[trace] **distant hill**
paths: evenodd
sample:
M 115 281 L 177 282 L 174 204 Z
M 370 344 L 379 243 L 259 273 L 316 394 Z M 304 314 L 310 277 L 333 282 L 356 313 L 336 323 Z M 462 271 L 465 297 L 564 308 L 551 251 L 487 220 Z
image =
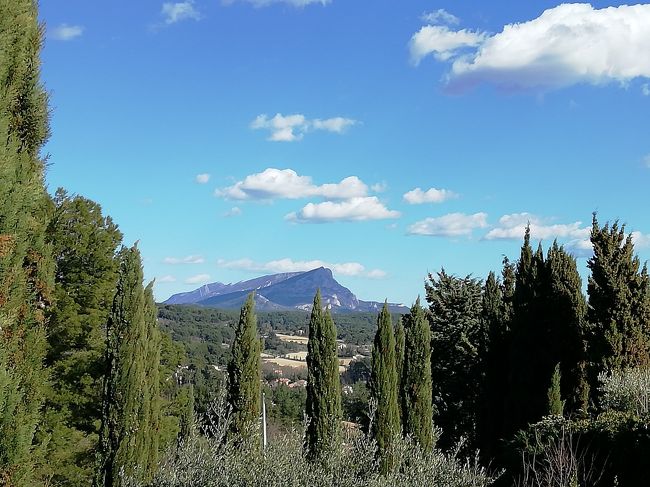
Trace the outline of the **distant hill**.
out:
M 242 306 L 248 294 L 255 289 L 256 308 L 261 311 L 310 310 L 317 289 L 321 290 L 323 303 L 330 306 L 333 312 L 377 312 L 384 303 L 359 300 L 351 291 L 337 282 L 330 269 L 321 267 L 310 271 L 269 275 L 233 284 L 213 283 L 207 284 L 193 291 L 173 295 L 163 304 L 194 304 L 206 307 L 225 309 L 237 309 Z M 391 312 L 400 313 L 407 313 L 409 309 L 401 304 L 389 303 Z

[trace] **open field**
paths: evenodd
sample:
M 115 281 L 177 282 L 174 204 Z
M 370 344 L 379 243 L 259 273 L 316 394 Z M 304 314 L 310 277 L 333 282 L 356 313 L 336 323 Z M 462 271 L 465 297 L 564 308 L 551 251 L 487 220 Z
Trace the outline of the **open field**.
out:
M 293 335 L 289 335 L 276 333 L 276 336 L 282 341 L 296 343 L 300 344 L 307 345 L 308 341 L 308 337 L 304 336 Z

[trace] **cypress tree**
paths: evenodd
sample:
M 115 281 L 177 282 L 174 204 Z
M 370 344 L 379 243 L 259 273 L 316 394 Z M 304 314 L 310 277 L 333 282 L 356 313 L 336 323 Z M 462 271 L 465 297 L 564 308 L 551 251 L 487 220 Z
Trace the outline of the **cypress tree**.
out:
M 188 385 L 179 391 L 177 402 L 181 405 L 181 411 L 179 423 L 179 431 L 177 441 L 180 444 L 192 437 L 195 431 L 195 419 L 194 404 L 195 404 L 193 383 Z
M 431 360 L 433 399 L 435 423 L 443 429 L 438 443 L 444 450 L 453 447 L 463 437 L 468 440 L 467 446 L 473 449 L 476 438 L 476 428 L 482 372 L 480 367 L 479 352 L 481 344 L 484 340 L 481 317 L 482 295 L 482 286 L 481 282 L 469 276 L 461 278 L 447 274 L 444 269 L 435 276 L 429 275 L 429 282 L 425 284 L 429 309 L 429 315 L 431 330 Z
M 33 485 L 33 470 L 43 450 L 35 447 L 41 438 L 34 435 L 40 425 L 47 373 L 42 366 L 46 351 L 46 312 L 52 299 L 54 261 L 45 239 L 47 220 L 48 197 L 44 185 L 44 164 L 39 153 L 49 134 L 47 96 L 40 82 L 40 54 L 43 32 L 38 22 L 37 3 L 31 0 L 0 1 L 0 202 L 0 327 L 2 331 L 0 338 L 0 483 L 14 486 Z
M 556 416 L 563 416 L 564 412 L 564 402 L 561 398 L 561 379 L 560 364 L 558 363 L 555 367 L 552 375 L 551 384 L 547 392 L 548 404 L 548 414 Z
M 255 434 L 254 426 L 259 420 L 261 412 L 261 345 L 257 331 L 257 319 L 255 313 L 254 293 L 250 293 L 241 311 L 232 348 L 232 357 L 228 367 L 229 384 L 228 389 L 228 402 L 231 408 L 230 432 L 237 440 L 248 439 Z
M 342 415 L 341 406 L 341 390 L 335 326 L 329 311 L 323 313 L 320 290 L 318 290 L 314 300 L 309 325 L 309 334 L 307 360 L 308 374 L 306 412 L 308 422 L 305 443 L 308 458 L 313 461 L 326 461 L 329 455 L 338 448 L 341 438 L 340 424 Z
M 391 452 L 391 445 L 400 433 L 400 423 L 398 401 L 398 386 L 396 360 L 396 346 L 392 322 L 386 301 L 377 320 L 377 330 L 374 340 L 372 355 L 371 394 L 376 404 L 376 411 L 373 425 L 373 436 L 377 443 L 381 466 L 381 471 L 385 474 L 391 470 L 393 462 Z
M 47 447 L 45 462 L 39 466 L 38 474 L 43 480 L 73 486 L 86 486 L 92 483 L 102 407 L 102 387 L 105 368 L 105 326 L 109 315 L 117 278 L 118 264 L 115 254 L 123 236 L 109 217 L 104 217 L 98 204 L 79 196 L 70 197 L 60 188 L 54 199 L 54 207 L 47 234 L 56 262 L 55 289 L 55 303 L 48 313 L 48 350 L 46 362 L 51 372 L 51 384 L 46 397 L 44 430 L 50 437 Z
M 403 432 L 415 439 L 424 450 L 430 451 L 434 447 L 432 391 L 431 356 L 431 332 L 424 311 L 420 305 L 420 298 L 418 297 L 409 314 L 404 316 L 405 330 L 405 351 L 402 384 Z
M 394 333 L 395 339 L 397 381 L 398 399 L 398 405 L 400 413 L 400 421 L 403 421 L 403 401 L 401 400 L 402 394 L 402 381 L 405 350 L 405 330 L 403 320 L 401 316 L 395 327 Z
M 634 247 L 631 235 L 625 235 L 625 226 L 619 226 L 617 222 L 600 226 L 594 213 L 592 222 L 591 241 L 594 252 L 587 265 L 591 272 L 588 282 L 588 293 L 589 299 L 588 318 L 591 328 L 589 347 L 592 362 L 591 381 L 593 386 L 599 371 L 617 369 L 650 364 L 650 339 L 647 309 L 647 271 L 639 272 L 640 264 L 638 257 L 634 255 Z
M 153 442 L 149 437 L 148 431 L 152 426 L 152 391 L 156 388 L 150 383 L 159 377 L 148 377 L 152 372 L 152 359 L 150 334 L 152 299 L 150 286 L 145 294 L 142 282 L 143 277 L 140 253 L 135 246 L 129 249 L 121 249 L 119 256 L 120 266 L 116 293 L 107 325 L 106 356 L 107 370 L 104 387 L 102 423 L 99 453 L 99 466 L 94 485 L 108 487 L 121 486 L 123 481 L 121 473 L 147 477 L 152 467 L 148 462 L 152 455 Z

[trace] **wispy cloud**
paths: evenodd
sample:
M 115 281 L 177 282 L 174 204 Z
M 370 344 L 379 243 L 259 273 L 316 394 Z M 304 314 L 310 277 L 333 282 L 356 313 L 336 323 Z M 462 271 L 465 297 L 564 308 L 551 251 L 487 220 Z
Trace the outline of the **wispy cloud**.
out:
M 404 194 L 403 199 L 410 204 L 439 203 L 458 197 L 458 195 L 451 190 L 431 188 L 425 191 L 418 187 Z
M 650 247 L 650 234 L 644 234 L 638 231 L 631 232 L 633 242 L 636 248 L 646 248 Z
M 650 96 L 650 86 L 648 83 L 644 83 L 641 87 L 641 91 L 644 96 Z
M 196 175 L 195 180 L 195 182 L 196 182 L 200 184 L 204 184 L 208 183 L 211 177 L 211 175 L 207 173 L 203 173 Z
M 201 13 L 195 8 L 193 0 L 185 0 L 187 1 L 177 3 L 167 2 L 163 3 L 161 13 L 164 18 L 165 24 L 169 25 L 186 20 L 192 20 L 199 21 L 202 17 Z
M 477 84 L 486 82 L 508 90 L 551 90 L 582 83 L 601 85 L 613 82 L 623 85 L 636 77 L 650 78 L 650 59 L 647 54 L 650 50 L 650 4 L 628 5 L 598 9 L 587 3 L 560 4 L 545 11 L 535 19 L 505 26 L 501 32 L 494 34 L 478 31 L 450 29 L 446 26 L 423 26 L 412 38 L 410 44 L 412 60 L 417 63 L 430 54 L 440 61 L 450 61 L 451 67 L 448 76 L 448 87 L 452 90 L 462 90 Z
M 262 129 L 271 132 L 267 140 L 279 142 L 289 142 L 301 140 L 306 133 L 312 131 L 325 131 L 340 134 L 344 133 L 346 129 L 358 123 L 358 122 L 350 118 L 336 117 L 325 119 L 308 119 L 302 114 L 283 115 L 278 113 L 270 118 L 265 114 L 259 115 L 251 123 L 251 128 L 257 130 Z
M 239 207 L 235 206 L 236 207 L 232 207 L 229 211 L 224 212 L 223 216 L 227 218 L 231 217 L 235 217 L 241 215 L 242 211 Z
M 61 41 L 69 41 L 81 36 L 86 28 L 78 25 L 69 25 L 64 23 L 57 26 L 47 31 L 47 36 L 49 39 Z
M 156 278 L 156 281 L 160 283 L 169 283 L 176 282 L 176 278 L 174 276 L 170 275 L 166 275 Z
M 185 283 L 188 284 L 204 284 L 209 282 L 211 278 L 209 274 L 198 274 L 185 279 Z
M 362 264 L 356 262 L 336 263 L 332 263 L 320 260 L 297 261 L 290 258 L 286 258 L 260 263 L 247 258 L 233 260 L 218 260 L 217 265 L 222 268 L 244 270 L 254 272 L 285 273 L 309 271 L 321 267 L 330 268 L 334 274 L 348 276 L 367 277 L 373 279 L 379 279 L 383 278 L 387 275 L 385 271 L 378 269 L 367 270 Z
M 435 236 L 444 237 L 454 237 L 471 236 L 474 229 L 483 228 L 488 226 L 486 213 L 481 212 L 473 214 L 453 213 L 439 217 L 429 218 L 416 222 L 409 227 L 407 233 L 410 235 Z
M 205 262 L 205 260 L 202 256 L 198 255 L 191 255 L 179 258 L 177 257 L 166 257 L 163 259 L 163 263 L 168 264 L 174 265 L 185 264 L 201 264 Z
M 438 9 L 438 10 L 426 13 L 421 16 L 421 19 L 425 22 L 431 24 L 441 24 L 456 25 L 460 23 L 460 19 L 452 14 L 448 12 L 444 9 Z
M 643 161 L 646 167 L 650 168 L 650 154 L 648 154 L 644 157 Z
M 537 239 L 564 238 L 577 239 L 584 239 L 590 234 L 591 227 L 587 226 L 583 227 L 580 221 L 567 224 L 558 224 L 554 223 L 548 219 L 542 218 L 526 212 L 506 215 L 502 216 L 499 220 L 499 225 L 488 232 L 484 238 L 487 240 L 506 239 L 519 240 L 523 238 L 526 226 L 530 225 L 531 237 Z
M 331 183 L 320 185 L 314 185 L 311 177 L 298 175 L 293 169 L 284 169 L 268 168 L 262 172 L 250 175 L 232 186 L 215 191 L 217 196 L 232 200 L 261 200 L 284 199 L 299 199 L 311 197 L 319 197 L 331 199 L 344 199 L 368 195 L 368 186 L 356 176 L 346 177 L 338 183 Z
M 310 203 L 305 206 L 298 212 L 289 213 L 285 218 L 288 221 L 298 223 L 325 223 L 341 221 L 363 221 L 400 218 L 400 212 L 393 210 L 389 210 L 376 196 L 371 197 L 357 197 L 347 200 L 339 202 L 326 201 L 321 203 Z

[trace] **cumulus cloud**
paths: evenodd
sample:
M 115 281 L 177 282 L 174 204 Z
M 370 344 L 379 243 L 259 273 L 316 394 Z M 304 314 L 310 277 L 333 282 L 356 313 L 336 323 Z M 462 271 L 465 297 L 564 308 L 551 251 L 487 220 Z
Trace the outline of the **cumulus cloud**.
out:
M 345 199 L 366 196 L 368 192 L 368 186 L 356 176 L 346 177 L 338 183 L 329 183 L 318 186 L 313 184 L 311 177 L 298 175 L 294 170 L 284 169 L 268 168 L 262 172 L 250 175 L 243 180 L 236 183 L 232 186 L 217 190 L 215 194 L 220 197 L 232 200 L 260 200 L 283 199 L 298 199 L 312 197 L 321 197 L 331 199 Z
M 174 276 L 170 275 L 163 275 L 165 276 L 158 277 L 156 280 L 157 282 L 162 283 L 169 283 L 176 282 L 176 278 Z
M 294 212 L 284 216 L 287 221 L 299 223 L 323 223 L 341 221 L 361 221 L 397 218 L 401 216 L 400 212 L 388 209 L 376 196 L 370 197 L 355 197 L 344 201 L 338 202 L 327 201 L 315 204 L 311 202 L 305 206 L 298 212 Z
M 196 182 L 200 184 L 204 184 L 208 183 L 211 177 L 211 175 L 207 173 L 204 173 L 196 175 L 195 180 Z
M 359 123 L 352 119 L 341 117 L 337 117 L 326 119 L 308 119 L 302 114 L 283 115 L 279 113 L 270 118 L 265 114 L 259 115 L 250 124 L 252 129 L 262 129 L 270 132 L 268 140 L 282 142 L 291 142 L 303 139 L 304 134 L 310 131 L 318 130 L 341 134 L 349 127 Z
M 410 204 L 436 203 L 440 203 L 459 196 L 452 191 L 445 189 L 441 189 L 431 188 L 425 191 L 418 187 L 404 194 L 403 199 Z
M 166 257 L 163 259 L 163 263 L 168 264 L 176 265 L 181 264 L 201 264 L 205 262 L 205 260 L 202 256 L 196 255 L 191 255 L 179 258 L 177 257 Z
M 233 217 L 238 216 L 242 214 L 242 210 L 238 207 L 237 206 L 233 207 L 222 215 L 227 218 L 229 217 Z
M 319 4 L 324 6 L 332 2 L 330 0 L 223 0 L 223 4 L 228 5 L 234 3 L 237 1 L 241 1 L 252 4 L 256 7 L 263 7 L 272 5 L 277 4 L 284 4 L 289 5 L 295 7 L 304 7 L 313 4 Z
M 378 269 L 367 270 L 362 264 L 356 262 L 338 263 L 331 263 L 320 260 L 296 261 L 289 258 L 285 258 L 262 263 L 256 262 L 247 258 L 235 260 L 218 260 L 217 265 L 222 268 L 243 270 L 255 272 L 283 273 L 308 271 L 321 267 L 330 268 L 335 274 L 347 276 L 367 277 L 373 279 L 379 279 L 386 276 L 386 272 L 382 270 Z
M 523 238 L 526 226 L 530 223 L 530 233 L 532 238 L 538 239 L 561 238 L 568 238 L 576 240 L 584 239 L 589 236 L 591 230 L 591 226 L 583 227 L 580 221 L 567 224 L 556 224 L 532 214 L 523 212 L 501 216 L 498 226 L 489 231 L 484 237 L 486 240 L 507 239 L 519 240 Z
M 429 24 L 441 24 L 456 25 L 460 23 L 460 19 L 452 14 L 448 12 L 444 9 L 438 9 L 438 10 L 431 12 L 426 13 L 421 16 L 421 19 L 425 22 Z
M 593 247 L 589 238 L 584 239 L 575 239 L 568 242 L 564 245 L 565 250 L 572 255 L 577 258 L 590 258 L 593 254 Z
M 199 21 L 202 17 L 199 11 L 195 8 L 193 0 L 187 0 L 187 1 L 175 3 L 167 2 L 163 3 L 161 12 L 164 18 L 164 22 L 169 25 L 186 20 L 192 20 Z
M 409 227 L 407 233 L 413 235 L 452 237 L 471 236 L 474 229 L 487 227 L 487 213 L 480 212 L 474 214 L 452 213 L 440 217 L 428 218 L 417 222 Z
M 53 40 L 66 41 L 72 40 L 82 35 L 84 31 L 84 27 L 77 25 L 69 25 L 64 23 L 48 31 L 47 37 Z
M 644 234 L 638 231 L 631 232 L 633 242 L 636 248 L 645 248 L 650 247 L 650 234 Z
M 448 81 L 450 90 L 461 90 L 486 81 L 503 89 L 516 90 L 526 89 L 543 90 L 557 89 L 580 83 L 600 85 L 615 81 L 622 84 L 639 77 L 650 78 L 650 28 L 650 5 L 624 5 L 599 9 L 585 3 L 565 4 L 546 10 L 538 18 L 520 23 L 505 25 L 502 31 L 493 35 L 477 31 L 451 30 L 444 26 L 425 26 L 411 38 L 411 56 L 415 63 L 430 54 L 439 60 L 451 62 Z M 462 48 L 473 48 L 469 54 Z
M 186 279 L 185 278 L 185 283 L 188 284 L 203 284 L 208 283 L 210 279 L 210 275 L 208 274 L 197 274 L 199 275 L 192 276 Z

